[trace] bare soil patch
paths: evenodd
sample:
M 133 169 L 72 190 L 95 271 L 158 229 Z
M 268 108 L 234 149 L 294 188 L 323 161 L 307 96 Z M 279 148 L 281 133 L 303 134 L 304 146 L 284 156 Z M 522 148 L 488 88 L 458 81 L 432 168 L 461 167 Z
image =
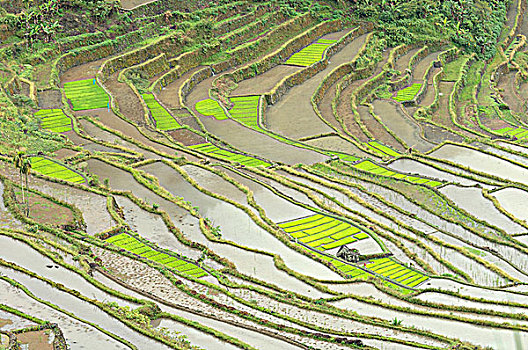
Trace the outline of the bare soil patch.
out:
M 74 223 L 74 219 L 72 211 L 68 208 L 57 204 L 39 195 L 29 192 L 29 205 L 30 217 L 37 222 L 43 224 L 55 226 L 59 227 L 60 226 Z M 20 190 L 15 190 L 15 194 L 21 210 L 24 210 L 25 206 L 22 201 L 22 194 Z M 25 195 L 28 195 L 27 191 Z
M 438 59 L 438 55 L 440 54 L 440 51 L 435 52 L 431 53 L 418 62 L 415 67 L 412 74 L 414 80 L 422 80 L 425 73 L 429 67 L 432 61 L 434 61 Z M 437 68 L 433 68 L 433 72 L 435 69 L 439 69 Z M 434 74 L 430 75 L 434 77 Z
M 64 159 L 75 155 L 79 152 L 66 148 L 62 148 L 54 152 L 55 154 L 54 158 L 60 159 Z
M 39 108 L 44 109 L 59 109 L 63 108 L 61 92 L 58 90 L 45 90 L 37 92 L 38 104 Z
M 71 68 L 65 72 L 60 76 L 61 83 L 71 81 L 91 78 L 95 77 L 98 70 L 105 61 L 108 60 L 108 56 L 99 60 L 94 61 L 79 65 Z
M 181 143 L 186 146 L 194 145 L 206 142 L 204 138 L 186 129 L 181 129 L 177 130 L 173 130 L 168 132 L 174 140 Z
M 409 50 L 408 52 L 401 56 L 397 59 L 394 66 L 396 71 L 398 71 L 402 74 L 404 74 L 407 68 L 412 57 L 419 49 L 420 48 L 416 48 L 416 49 Z
M 144 111 L 143 106 L 140 101 L 138 97 L 126 83 L 122 83 L 117 80 L 118 73 L 114 73 L 105 83 L 105 85 L 110 91 L 116 99 L 120 110 L 123 115 L 139 125 L 145 125 Z
M 366 35 L 362 35 L 355 39 L 340 51 L 330 58 L 330 62 L 325 69 L 303 83 L 292 88 L 285 94 L 279 102 L 274 105 L 269 107 L 267 111 L 267 121 L 271 129 L 278 133 L 294 139 L 330 132 L 333 130 L 322 121 L 315 113 L 311 104 L 311 97 L 323 79 L 336 67 L 346 62 L 350 62 L 360 49 L 366 39 Z
M 141 5 L 155 1 L 157 0 L 120 0 L 121 7 L 127 10 L 129 10 Z
M 50 330 L 44 330 L 42 331 L 37 331 L 27 332 L 21 333 L 16 335 L 18 340 L 22 344 L 27 344 L 29 350 L 53 350 L 53 346 L 50 342 Z
M 51 73 L 52 69 L 53 61 L 50 61 L 43 64 L 37 66 L 33 74 L 33 80 L 35 81 L 37 89 L 38 88 L 43 88 L 47 86 L 49 86 L 50 82 Z
M 448 140 L 458 142 L 462 142 L 463 138 L 456 134 L 446 131 L 446 130 L 434 125 L 426 123 L 421 123 L 424 133 L 424 137 L 428 140 L 433 143 L 439 144 L 445 140 Z
M 329 150 L 351 154 L 360 157 L 372 157 L 359 149 L 353 144 L 345 140 L 338 136 L 327 136 L 319 138 L 308 140 L 304 142 L 309 145 Z
M 424 152 L 430 150 L 434 145 L 424 140 L 421 136 L 421 130 L 419 125 L 405 115 L 396 103 L 383 100 L 377 100 L 373 102 L 374 111 L 380 118 L 386 126 L 394 132 L 409 146 Z

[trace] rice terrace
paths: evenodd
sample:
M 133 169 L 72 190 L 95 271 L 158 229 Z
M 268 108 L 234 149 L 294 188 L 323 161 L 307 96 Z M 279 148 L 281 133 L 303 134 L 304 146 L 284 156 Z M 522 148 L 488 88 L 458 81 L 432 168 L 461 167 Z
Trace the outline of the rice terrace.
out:
M 42 0 L 0 0 L 0 309 L 0 349 L 103 349 L 151 350 L 155 349 L 366 350 L 525 350 L 528 343 L 528 0 Z

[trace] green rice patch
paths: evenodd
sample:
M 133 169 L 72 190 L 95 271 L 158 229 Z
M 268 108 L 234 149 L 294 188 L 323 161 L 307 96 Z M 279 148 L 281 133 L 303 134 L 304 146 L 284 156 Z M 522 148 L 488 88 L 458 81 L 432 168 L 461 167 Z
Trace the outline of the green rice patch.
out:
M 182 127 L 175 119 L 156 99 L 153 94 L 142 94 L 142 96 L 153 119 L 154 119 L 156 128 L 163 131 L 169 130 L 173 130 L 178 129 Z
M 71 101 L 72 108 L 75 111 L 102 108 L 107 108 L 109 105 L 110 98 L 104 89 L 97 84 L 94 79 L 87 79 L 64 83 L 64 89 L 66 97 Z
M 392 98 L 394 100 L 398 102 L 404 102 L 413 100 L 422 87 L 423 83 L 413 83 L 413 84 L 402 89 L 398 91 L 397 92 Z
M 85 180 L 83 176 L 61 164 L 55 162 L 46 158 L 40 157 L 29 157 L 32 167 L 32 171 L 38 173 L 58 179 L 67 181 L 75 183 L 85 183 Z
M 218 120 L 223 120 L 228 118 L 225 113 L 223 109 L 218 102 L 212 99 L 207 99 L 200 101 L 195 104 L 195 109 L 201 114 L 205 116 L 211 116 Z

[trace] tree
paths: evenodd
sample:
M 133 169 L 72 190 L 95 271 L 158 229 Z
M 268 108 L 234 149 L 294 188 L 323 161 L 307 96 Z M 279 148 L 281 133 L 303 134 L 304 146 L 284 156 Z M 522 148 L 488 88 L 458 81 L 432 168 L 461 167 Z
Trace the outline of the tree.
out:
M 26 216 L 30 217 L 29 216 L 30 211 L 29 208 L 29 187 L 28 178 L 30 174 L 31 170 L 31 163 L 29 159 L 24 159 L 21 170 L 21 172 L 25 177 L 25 181 L 26 189 L 28 192 L 26 198 Z
M 26 202 L 24 188 L 23 177 L 23 173 L 24 163 L 26 162 L 25 157 L 25 152 L 23 151 L 18 151 L 16 155 L 13 157 L 13 161 L 15 166 L 19 171 L 20 179 L 20 187 L 22 191 L 22 195 L 23 203 L 25 203 Z

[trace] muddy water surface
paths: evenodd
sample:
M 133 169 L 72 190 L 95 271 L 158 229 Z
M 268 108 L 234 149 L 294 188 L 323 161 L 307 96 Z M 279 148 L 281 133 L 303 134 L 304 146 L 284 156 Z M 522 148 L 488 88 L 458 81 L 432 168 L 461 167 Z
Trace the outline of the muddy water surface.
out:
M 346 46 L 339 52 L 330 58 L 330 62 L 325 69 L 302 84 L 293 87 L 283 96 L 279 102 L 272 106 L 270 106 L 266 112 L 267 121 L 271 130 L 283 135 L 296 139 L 302 137 L 309 136 L 332 131 L 333 130 L 318 118 L 314 111 L 310 101 L 311 97 L 322 80 L 336 67 L 344 63 L 352 60 L 363 44 L 366 39 L 366 35 L 361 35 Z
M 434 145 L 420 137 L 422 131 L 419 126 L 407 117 L 403 115 L 401 111 L 395 103 L 384 100 L 375 100 L 373 103 L 374 111 L 381 119 L 386 126 L 394 132 L 409 146 L 422 152 L 426 152 L 434 147 Z
M 213 226 L 220 226 L 223 238 L 236 242 L 245 246 L 265 250 L 280 255 L 284 260 L 287 266 L 299 272 L 316 278 L 329 279 L 341 279 L 339 275 L 327 268 L 305 256 L 287 247 L 268 232 L 255 224 L 247 214 L 232 205 L 208 196 L 197 190 L 188 183 L 175 171 L 166 165 L 157 163 L 143 167 L 144 170 L 155 175 L 163 186 L 176 195 L 182 196 L 185 200 L 189 200 L 194 206 L 198 206 L 201 214 L 211 220 Z

